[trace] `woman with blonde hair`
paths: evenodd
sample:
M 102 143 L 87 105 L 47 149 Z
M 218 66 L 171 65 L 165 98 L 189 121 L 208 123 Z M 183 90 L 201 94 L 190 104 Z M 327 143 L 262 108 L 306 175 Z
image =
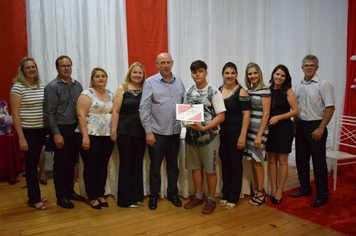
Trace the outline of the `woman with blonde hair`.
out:
M 26 57 L 21 60 L 18 70 L 18 74 L 15 79 L 15 83 L 12 88 L 10 94 L 11 111 L 14 124 L 19 140 L 19 145 L 21 150 L 24 151 L 26 159 L 26 180 L 28 191 L 29 203 L 34 205 L 35 208 L 39 210 L 46 210 L 47 208 L 44 203 L 48 200 L 41 196 L 37 173 L 37 169 L 42 148 L 45 142 L 47 126 L 43 110 L 44 96 L 44 86 L 41 82 L 36 64 L 34 59 L 30 57 Z
M 84 165 L 84 170 L 83 174 L 86 192 L 91 203 L 90 204 L 93 209 L 101 209 L 101 207 L 109 207 L 104 197 L 107 174 L 107 168 L 114 144 L 110 139 L 111 121 L 111 117 L 113 106 L 113 94 L 105 88 L 107 83 L 108 76 L 106 72 L 103 68 L 97 67 L 93 69 L 91 76 L 91 81 L 89 89 L 83 91 L 79 97 L 77 103 L 77 113 L 79 124 L 76 130 L 77 134 L 77 143 Z
M 247 133 L 247 141 L 244 155 L 246 159 L 252 162 L 256 192 L 249 202 L 251 205 L 256 206 L 262 205 L 265 201 L 265 196 L 266 194 L 263 186 L 264 184 L 264 169 L 262 162 L 267 161 L 265 150 L 265 144 L 267 140 L 268 132 L 268 128 L 267 123 L 269 118 L 269 114 L 271 101 L 271 93 L 268 87 L 264 84 L 262 72 L 260 68 L 256 63 L 250 62 L 247 66 L 245 72 L 245 84 L 248 89 L 247 91 L 251 99 L 252 108 L 249 126 Z
M 114 98 L 114 105 L 112 117 L 111 137 L 112 141 L 117 141 L 119 151 L 120 159 L 118 191 L 117 205 L 121 207 L 130 207 L 135 208 L 139 207 L 138 205 L 144 206 L 143 199 L 143 175 L 142 171 L 143 165 L 143 159 L 146 146 L 145 136 L 145 132 L 141 124 L 138 110 L 142 94 L 142 90 L 145 79 L 146 79 L 145 70 L 142 64 L 135 62 L 130 67 L 126 76 L 125 82 L 117 88 Z

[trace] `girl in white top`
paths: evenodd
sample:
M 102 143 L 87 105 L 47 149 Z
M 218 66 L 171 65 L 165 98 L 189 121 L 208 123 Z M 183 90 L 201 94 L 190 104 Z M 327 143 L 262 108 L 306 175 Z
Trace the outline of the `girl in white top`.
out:
M 114 144 L 110 138 L 111 130 L 111 116 L 113 108 L 113 95 L 109 90 L 105 89 L 108 77 L 106 72 L 103 68 L 97 67 L 92 70 L 90 88 L 82 92 L 77 101 L 77 112 L 79 123 L 79 127 L 75 130 L 78 132 L 77 139 L 77 143 L 84 165 L 84 170 L 83 174 L 86 192 L 91 202 L 91 207 L 95 209 L 101 209 L 101 207 L 109 207 L 104 197 L 107 174 L 107 167 Z
M 37 170 L 40 154 L 45 141 L 47 123 L 43 112 L 44 90 L 44 86 L 39 78 L 37 66 L 33 58 L 26 57 L 21 60 L 18 70 L 18 74 L 15 80 L 15 83 L 12 88 L 10 94 L 11 111 L 14 124 L 19 140 L 20 149 L 24 151 L 26 159 L 26 180 L 28 191 L 29 202 L 38 210 L 46 210 L 47 208 L 44 203 L 48 199 L 41 197 L 37 174 Z

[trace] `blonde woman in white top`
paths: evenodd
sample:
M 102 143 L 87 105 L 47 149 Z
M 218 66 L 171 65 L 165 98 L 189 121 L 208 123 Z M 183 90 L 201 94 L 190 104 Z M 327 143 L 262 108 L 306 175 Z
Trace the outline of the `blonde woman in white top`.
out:
M 14 124 L 16 130 L 19 138 L 19 145 L 21 150 L 24 151 L 26 159 L 26 180 L 28 191 L 29 203 L 39 210 L 46 210 L 47 208 L 44 203 L 48 200 L 41 196 L 37 175 L 37 170 L 40 154 L 45 141 L 47 126 L 45 117 L 43 112 L 44 90 L 44 85 L 42 84 L 38 73 L 37 66 L 34 59 L 29 57 L 26 57 L 21 60 L 18 70 L 18 74 L 15 80 L 15 83 L 12 88 L 10 94 L 11 111 Z

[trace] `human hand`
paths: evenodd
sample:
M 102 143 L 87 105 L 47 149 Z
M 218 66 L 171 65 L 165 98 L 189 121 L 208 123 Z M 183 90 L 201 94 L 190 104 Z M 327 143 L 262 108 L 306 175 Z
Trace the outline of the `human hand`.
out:
M 245 148 L 246 140 L 246 136 L 242 135 L 240 135 L 238 139 L 237 145 L 237 149 L 240 149 L 241 150 Z
M 273 125 L 277 124 L 280 119 L 279 120 L 278 116 L 273 116 L 273 118 L 272 116 L 268 122 L 268 125 Z
M 191 127 L 192 129 L 198 131 L 205 131 L 206 130 L 204 125 L 203 127 L 200 123 L 194 122 L 193 126 L 192 124 Z
M 146 142 L 149 146 L 153 147 L 156 141 L 155 138 L 154 134 L 151 132 L 152 133 L 147 133 L 146 136 Z
M 58 149 L 62 149 L 64 145 L 64 140 L 60 133 L 58 133 L 54 135 L 54 142 L 55 144 Z
M 90 146 L 90 141 L 89 137 L 83 137 L 82 142 L 82 148 L 85 150 L 89 150 Z
M 312 139 L 317 142 L 320 141 L 321 138 L 324 132 L 324 129 L 320 128 L 315 129 L 311 134 L 312 134 Z
M 117 133 L 115 132 L 111 132 L 111 133 L 110 137 L 113 142 L 116 142 L 117 138 Z
M 254 141 L 254 146 L 255 148 L 259 148 L 261 145 L 261 140 L 262 140 L 261 136 L 256 136 L 255 140 Z
M 28 144 L 25 138 L 23 137 L 24 138 L 20 138 L 19 141 L 20 150 L 24 151 L 28 151 Z

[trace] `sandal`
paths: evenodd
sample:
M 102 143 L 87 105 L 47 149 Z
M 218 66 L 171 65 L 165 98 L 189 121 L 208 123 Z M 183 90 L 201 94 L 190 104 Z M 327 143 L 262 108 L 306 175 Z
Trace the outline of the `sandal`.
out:
M 47 198 L 43 197 L 41 197 L 41 202 L 46 203 L 48 201 Z
M 225 209 L 230 210 L 236 207 L 236 204 L 234 203 L 227 203 L 225 207 Z
M 104 197 L 99 197 L 98 200 L 101 206 L 104 207 L 108 207 L 109 206 L 107 202 L 105 201 L 106 202 L 102 202 L 102 199 L 106 200 L 105 199 Z
M 90 203 L 92 204 L 90 204 L 93 209 L 96 209 L 101 210 L 101 204 L 99 200 L 97 199 L 94 200 Z M 96 202 L 100 203 L 96 205 L 93 204 Z
M 219 205 L 222 206 L 222 207 L 227 205 L 228 201 L 226 200 L 221 199 L 219 202 Z
M 40 210 L 46 210 L 47 208 L 45 204 L 41 202 L 37 203 L 33 205 L 35 208 L 35 209 Z
M 46 178 L 44 179 L 40 179 L 40 184 L 45 185 L 47 185 L 47 179 Z
M 266 193 L 264 189 L 260 190 L 257 189 L 257 191 L 255 195 L 251 199 L 249 202 L 250 204 L 254 206 L 258 206 L 262 205 L 265 201 L 265 199 Z M 260 196 L 258 196 L 258 193 L 262 193 L 260 192 L 264 193 Z

